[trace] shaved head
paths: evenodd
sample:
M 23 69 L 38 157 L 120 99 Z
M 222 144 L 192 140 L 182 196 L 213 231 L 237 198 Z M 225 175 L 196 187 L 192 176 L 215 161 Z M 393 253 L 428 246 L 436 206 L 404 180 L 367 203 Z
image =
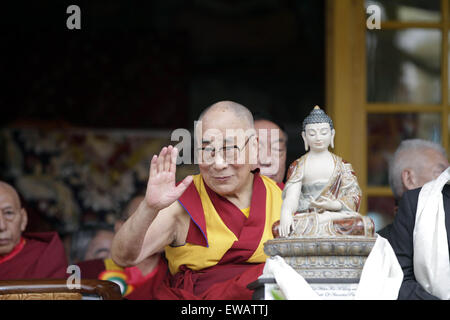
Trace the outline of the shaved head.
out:
M 194 141 L 196 150 L 200 146 L 201 146 L 203 138 L 218 129 L 227 129 L 231 135 L 234 135 L 232 130 L 243 130 L 243 134 L 251 134 L 254 129 L 254 122 L 252 113 L 244 106 L 232 101 L 220 101 L 208 107 L 201 113 L 197 122 L 196 123 L 195 128 L 197 139 Z M 227 137 L 225 130 L 222 136 Z M 244 139 L 244 135 L 241 135 L 240 139 Z
M 252 113 L 244 106 L 235 102 L 231 101 L 220 101 L 210 106 L 203 111 L 200 115 L 198 121 L 205 119 L 205 120 L 214 115 L 214 117 L 220 116 L 221 113 L 232 112 L 237 118 L 245 120 L 248 124 L 248 128 L 253 128 L 254 124 Z
M 21 206 L 21 204 L 19 196 L 17 192 L 14 187 L 7 183 L 6 182 L 0 181 L 0 193 L 9 193 L 17 207 L 20 208 Z

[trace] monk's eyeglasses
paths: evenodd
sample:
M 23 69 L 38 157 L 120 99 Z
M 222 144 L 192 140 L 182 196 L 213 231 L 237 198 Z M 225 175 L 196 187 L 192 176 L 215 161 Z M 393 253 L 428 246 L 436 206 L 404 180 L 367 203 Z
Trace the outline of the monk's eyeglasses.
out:
M 239 159 L 240 153 L 244 150 L 250 139 L 254 135 L 250 135 L 247 139 L 243 146 L 240 148 L 236 145 L 229 146 L 225 146 L 221 148 L 217 151 L 215 147 L 208 146 L 199 148 L 202 158 L 203 162 L 211 163 L 215 157 L 217 152 L 221 153 L 222 158 L 228 163 L 233 163 Z

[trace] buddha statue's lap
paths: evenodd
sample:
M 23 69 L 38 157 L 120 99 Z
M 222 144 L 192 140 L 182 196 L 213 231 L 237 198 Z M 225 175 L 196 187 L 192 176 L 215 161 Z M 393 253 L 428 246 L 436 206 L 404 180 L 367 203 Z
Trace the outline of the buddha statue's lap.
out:
M 375 232 L 375 227 L 373 221 L 368 217 L 363 216 L 356 212 L 346 211 L 336 212 L 315 210 L 315 208 L 309 208 L 307 211 L 294 213 L 292 231 L 289 235 L 289 237 L 324 237 L 347 236 L 358 236 L 373 237 Z M 280 237 L 279 230 L 279 221 L 273 225 L 273 232 L 275 238 Z
M 302 213 L 294 215 L 294 221 L 293 232 L 289 235 L 292 237 L 300 237 L 311 236 L 318 237 L 341 236 L 367 236 L 372 237 L 374 234 L 374 227 L 371 219 L 360 215 L 349 215 L 341 213 L 331 212 L 325 212 L 321 214 L 314 212 L 309 213 Z
M 313 236 L 317 237 L 328 236 L 352 235 L 357 236 L 373 236 L 374 231 L 374 227 L 371 219 L 363 216 L 357 212 L 351 211 L 341 211 L 337 212 L 318 209 L 310 206 L 310 199 L 317 199 L 328 184 L 320 181 L 315 183 L 302 185 L 302 193 L 299 200 L 299 210 L 294 215 L 294 222 L 293 231 L 290 236 L 296 237 L 305 236 Z

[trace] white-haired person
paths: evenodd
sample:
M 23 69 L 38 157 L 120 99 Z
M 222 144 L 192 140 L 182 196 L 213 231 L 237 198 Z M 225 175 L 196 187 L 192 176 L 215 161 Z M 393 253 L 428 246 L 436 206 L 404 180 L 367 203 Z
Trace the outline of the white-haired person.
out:
M 450 269 L 449 246 L 450 240 L 448 231 L 450 227 L 450 168 L 443 149 L 429 142 L 418 140 L 412 140 L 403 142 L 395 156 L 401 167 L 393 163 L 392 171 L 393 191 L 396 197 L 401 196 L 396 215 L 389 234 L 389 240 L 400 264 L 404 275 L 402 284 L 399 291 L 398 299 L 450 299 Z M 399 176 L 401 177 L 400 182 L 394 179 Z
M 405 191 L 416 189 L 421 187 L 426 183 L 437 178 L 449 165 L 445 149 L 439 144 L 429 141 L 421 139 L 409 139 L 402 141 L 396 150 L 392 159 L 389 165 L 389 182 L 395 201 L 395 214 L 398 208 L 398 204 Z M 390 224 L 377 232 L 380 235 L 389 240 L 392 224 Z

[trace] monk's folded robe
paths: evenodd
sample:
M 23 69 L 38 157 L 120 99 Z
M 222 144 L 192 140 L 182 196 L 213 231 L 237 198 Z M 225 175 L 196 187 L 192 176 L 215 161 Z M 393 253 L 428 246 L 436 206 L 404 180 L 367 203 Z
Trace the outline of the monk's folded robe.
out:
M 135 266 L 124 268 L 119 266 L 111 259 L 96 259 L 79 262 L 77 265 L 80 267 L 81 277 L 83 279 L 97 279 L 111 281 L 119 285 L 122 294 L 126 299 L 145 300 L 149 300 L 154 299 L 152 287 L 160 283 L 167 273 L 168 272 L 167 263 L 164 257 L 160 256 L 158 263 L 152 271 L 146 275 L 143 275 L 139 268 Z
M 155 297 L 159 299 L 251 299 L 252 291 L 247 288 L 248 284 L 256 280 L 262 271 L 267 257 L 263 250 L 263 246 L 266 241 L 273 238 L 272 231 L 272 224 L 280 218 L 281 200 L 281 188 L 272 180 L 255 172 L 250 208 L 241 210 L 225 198 L 217 194 L 206 185 L 200 175 L 194 176 L 193 182 L 178 200 L 191 218 L 186 243 L 178 247 L 168 246 L 164 250 L 169 264 L 170 276 L 164 279 L 161 285 L 156 287 Z
M 47 232 L 43 233 L 24 233 L 20 241 L 12 251 L 8 254 L 0 257 L 0 280 L 37 279 L 49 278 L 58 279 L 65 279 L 69 274 L 66 273 L 68 264 L 63 244 L 56 232 Z

